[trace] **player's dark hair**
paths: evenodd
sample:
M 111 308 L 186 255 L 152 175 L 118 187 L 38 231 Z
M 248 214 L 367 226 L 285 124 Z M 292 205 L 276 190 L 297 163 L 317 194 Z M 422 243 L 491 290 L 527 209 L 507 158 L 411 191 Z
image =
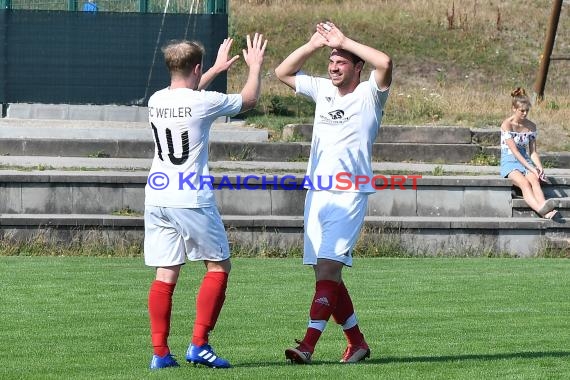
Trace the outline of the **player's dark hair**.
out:
M 181 41 L 172 41 L 165 46 L 162 50 L 165 60 L 165 62 L 171 74 L 177 74 L 188 75 L 193 70 L 196 65 L 201 64 L 205 53 L 205 49 L 199 42 L 183 40 Z
M 355 64 L 356 64 L 360 62 L 364 63 L 364 60 L 362 58 L 355 54 L 350 52 L 346 52 L 350 55 L 351 59 L 351 61 Z
M 331 56 L 336 53 L 334 52 L 340 53 L 346 57 L 348 59 L 354 64 L 356 65 L 357 63 L 362 62 L 364 65 L 365 61 L 362 58 L 355 54 L 349 51 L 342 49 L 333 49 L 330 54 Z

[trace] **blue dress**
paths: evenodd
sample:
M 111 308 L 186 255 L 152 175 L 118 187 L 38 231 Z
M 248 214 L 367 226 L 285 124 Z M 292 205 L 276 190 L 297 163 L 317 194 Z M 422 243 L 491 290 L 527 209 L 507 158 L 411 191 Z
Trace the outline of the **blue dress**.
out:
M 534 167 L 534 165 L 528 153 L 529 147 L 529 143 L 536 139 L 537 132 L 525 132 L 501 131 L 501 149 L 500 176 L 506 178 L 512 171 L 517 170 L 526 175 L 528 171 L 515 157 L 506 143 L 507 140 L 512 138 L 519 151 L 529 164 Z

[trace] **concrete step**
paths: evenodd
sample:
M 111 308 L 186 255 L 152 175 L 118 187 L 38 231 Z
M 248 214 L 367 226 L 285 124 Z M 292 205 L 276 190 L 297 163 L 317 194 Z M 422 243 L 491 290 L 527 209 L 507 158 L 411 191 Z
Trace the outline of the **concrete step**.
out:
M 16 170 L 92 170 L 103 171 L 108 170 L 112 171 L 127 170 L 149 171 L 153 159 L 147 158 L 116 158 L 94 157 L 65 157 L 43 156 L 0 156 L 0 168 Z M 400 162 L 372 162 L 374 172 L 395 173 L 401 173 L 432 174 L 436 172 L 440 175 L 464 174 L 481 175 L 498 175 L 499 171 L 498 167 L 490 166 L 447 164 L 440 164 Z M 234 160 L 230 161 L 210 161 L 209 168 L 219 173 L 266 173 L 270 172 L 279 173 L 287 172 L 291 173 L 304 174 L 307 168 L 307 161 L 286 162 L 280 161 L 247 161 Z M 564 169 L 553 169 L 552 175 L 570 175 L 570 170 Z
M 71 139 L 42 136 L 36 134 L 28 137 L 16 137 L 0 136 L 0 154 L 14 156 L 98 157 L 115 158 L 152 158 L 154 154 L 154 144 L 150 135 L 146 141 L 141 139 L 125 139 L 75 138 Z M 464 144 L 431 144 L 375 143 L 373 150 L 373 161 L 402 162 L 424 162 L 444 164 L 469 163 L 481 150 L 477 146 Z M 254 142 L 210 141 L 210 161 L 281 161 L 286 162 L 307 161 L 310 153 L 310 143 L 304 143 Z M 143 130 L 136 133 L 146 134 L 149 130 Z
M 49 171 L 57 170 L 94 171 L 135 171 L 148 172 L 151 166 L 152 158 L 116 158 L 94 157 L 65 157 L 43 156 L 0 156 L 0 170 Z M 454 175 L 499 175 L 499 167 L 493 166 L 462 164 L 416 163 L 408 162 L 385 162 L 372 162 L 372 166 L 375 173 L 395 174 L 416 174 L 445 176 Z M 307 161 L 293 161 L 289 162 L 277 161 L 247 161 L 234 160 L 230 161 L 211 161 L 209 165 L 210 169 L 218 174 L 241 173 L 291 173 L 304 175 L 307 168 Z M 570 169 L 550 168 L 546 170 L 549 176 L 570 176 Z M 566 195 L 555 194 L 550 197 L 562 197 Z
M 446 164 L 469 163 L 480 152 L 480 148 L 474 145 L 464 144 L 403 143 L 374 143 L 373 148 L 373 155 L 372 160 L 378 162 L 420 162 Z M 210 160 L 215 161 L 227 160 L 256 161 L 307 161 L 310 153 L 310 143 L 304 142 L 283 143 L 275 142 L 274 143 L 240 144 L 230 143 L 210 144 Z
M 505 253 L 515 256 L 529 257 L 539 255 L 552 241 L 548 236 L 566 234 L 570 229 L 569 224 L 558 224 L 540 219 L 516 218 L 453 218 L 413 217 L 367 217 L 359 244 L 366 246 L 398 248 L 414 255 L 443 255 L 447 254 L 483 256 L 492 253 Z M 141 216 L 30 214 L 0 214 L 0 239 L 5 241 L 38 242 L 57 244 L 66 244 L 73 241 L 86 244 L 92 242 L 114 246 L 140 245 L 144 238 L 144 224 Z M 303 224 L 301 216 L 262 216 L 258 217 L 229 215 L 222 216 L 231 244 L 258 250 L 261 242 L 268 248 L 286 250 L 302 248 Z
M 424 144 L 428 143 L 449 144 L 472 144 L 472 134 L 469 128 L 453 126 L 418 126 L 396 125 L 382 125 L 379 131 L 377 142 L 390 143 L 413 143 Z M 286 141 L 311 141 L 313 124 L 291 124 L 284 127 L 282 135 L 282 139 Z
M 499 127 L 495 128 L 471 128 L 471 141 L 482 146 L 500 146 L 500 128 Z
M 91 120 L 23 119 L 5 118 L 0 120 L 0 156 L 7 156 L 104 157 L 109 158 L 152 158 L 155 150 L 151 131 L 146 122 L 109 121 Z M 495 146 L 482 146 L 472 143 L 472 133 L 469 129 L 460 127 L 392 126 L 383 126 L 373 150 L 373 160 L 388 162 L 406 162 L 448 164 L 468 163 L 486 156 L 499 158 L 500 150 Z M 243 121 L 215 122 L 210 135 L 210 161 L 232 160 L 247 161 L 307 161 L 310 148 L 309 142 L 298 141 L 290 142 L 268 142 L 269 134 L 267 130 L 246 127 Z M 547 167 L 570 168 L 570 152 L 546 152 L 541 154 Z M 293 127 L 312 127 L 302 125 Z
M 565 253 L 566 257 L 570 257 L 570 238 L 568 237 L 547 237 L 547 244 L 548 248 L 559 253 Z
M 84 120 L 107 121 L 132 122 L 148 122 L 148 111 L 147 107 L 116 105 L 87 105 L 53 104 L 21 103 L 9 103 L 5 111 L 8 118 L 36 120 L 34 119 L 55 120 Z
M 570 152 L 544 152 L 540 152 L 541 161 L 544 167 L 548 169 L 553 168 L 570 168 Z M 500 160 L 501 151 L 499 146 L 482 146 L 481 149 L 481 155 L 488 157 L 494 157 L 498 160 Z
M 513 206 L 513 217 L 521 218 L 524 217 L 531 217 L 535 218 L 538 215 L 527 204 L 523 199 L 516 198 L 512 200 Z M 565 197 L 563 198 L 556 198 L 556 204 L 555 208 L 556 208 L 563 218 L 570 218 L 570 197 Z
M 0 128 L 0 156 L 27 156 L 62 157 L 151 159 L 154 154 L 154 144 L 151 136 L 145 141 L 148 129 L 132 129 L 134 139 L 93 138 L 92 130 L 86 133 L 83 138 L 74 137 L 73 139 L 49 137 L 49 132 L 46 128 L 44 135 L 34 132 L 33 137 L 8 137 Z M 210 144 L 210 161 L 249 161 L 292 162 L 307 161 L 310 153 L 310 143 L 261 142 L 255 141 L 264 138 L 254 131 L 248 137 L 248 132 L 240 130 L 233 135 L 220 124 L 219 130 L 214 127 Z M 483 152 L 478 146 L 465 144 L 416 144 L 394 143 L 376 143 L 373 147 L 373 161 L 380 162 L 434 163 L 440 165 L 467 164 L 474 161 Z M 570 153 L 543 153 L 543 161 L 549 163 L 548 168 L 570 168 Z M 108 135 L 112 135 L 114 130 L 101 130 Z M 498 165 L 495 171 L 499 172 Z
M 35 171 L 1 170 L 0 175 L 0 213 L 17 214 L 43 213 L 72 214 L 108 214 L 128 210 L 141 213 L 144 209 L 144 189 L 148 175 L 148 171 L 59 171 L 55 170 Z M 512 186 L 509 180 L 493 175 L 458 175 L 454 176 L 398 175 L 387 174 L 378 178 L 377 186 L 381 189 L 369 197 L 369 216 L 470 217 L 512 217 Z M 298 188 L 304 180 L 304 175 L 284 172 L 267 172 L 222 173 L 214 171 L 212 175 L 216 198 L 222 214 L 255 216 L 262 215 L 281 216 L 302 215 L 305 191 Z M 552 177 L 554 184 L 550 186 L 560 193 L 570 193 L 570 176 Z M 179 179 L 172 179 L 173 183 Z
M 16 119 L 12 118 L 1 118 L 0 123 L 0 150 L 1 154 L 24 155 L 86 156 L 85 152 L 106 152 L 110 156 L 119 156 L 128 157 L 129 152 L 123 152 L 129 144 L 143 144 L 146 150 L 142 157 L 148 156 L 148 151 L 153 152 L 153 135 L 147 121 L 138 122 L 118 121 L 84 120 Z M 245 126 L 245 122 L 240 120 L 227 121 L 223 119 L 214 123 L 210 133 L 210 140 L 214 142 L 268 142 L 268 131 Z M 91 145 L 91 148 L 84 148 L 85 144 Z M 11 144 L 16 145 L 9 149 Z M 80 151 L 82 154 L 73 154 Z
M 385 161 L 410 161 L 451 163 L 454 159 L 458 163 L 469 162 L 479 156 L 500 159 L 500 132 L 498 128 L 490 129 L 483 129 L 452 126 L 419 126 L 383 125 L 380 129 L 377 142 L 387 144 L 418 144 L 419 146 L 409 151 L 405 149 L 398 149 L 398 145 L 387 145 L 386 152 L 376 152 L 375 155 Z M 284 127 L 283 134 L 283 139 L 287 141 L 310 141 L 312 136 L 312 124 L 292 124 Z M 570 152 L 541 152 L 541 157 L 547 167 L 562 168 L 570 168 Z M 470 148 L 456 146 L 463 144 L 471 145 Z M 441 152 L 450 155 L 442 159 Z
M 522 228 L 534 228 L 543 230 L 550 229 L 554 231 L 570 229 L 570 226 L 543 219 L 511 218 L 455 217 L 443 219 L 435 217 L 380 216 L 366 216 L 365 221 L 367 227 L 377 227 L 403 229 L 462 229 L 466 230 L 495 229 L 515 230 Z M 0 226 L 41 225 L 48 227 L 68 226 L 131 227 L 144 227 L 144 219 L 142 215 L 125 216 L 121 215 L 91 214 L 0 214 Z M 303 228 L 303 216 L 294 215 L 290 216 L 276 216 L 266 215 L 262 216 L 222 215 L 223 220 L 229 226 L 255 228 L 263 228 L 268 226 L 280 228 Z

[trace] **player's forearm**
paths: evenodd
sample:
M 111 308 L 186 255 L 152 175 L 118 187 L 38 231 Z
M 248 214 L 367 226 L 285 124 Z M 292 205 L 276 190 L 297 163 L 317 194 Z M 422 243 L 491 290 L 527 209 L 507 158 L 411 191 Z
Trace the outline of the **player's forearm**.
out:
M 251 109 L 255 107 L 258 101 L 260 95 L 261 81 L 261 67 L 250 67 L 248 77 L 245 85 L 240 93 L 242 97 L 242 107 L 240 113 Z
M 392 65 L 392 61 L 390 57 L 383 52 L 371 47 L 357 42 L 349 38 L 345 38 L 342 44 L 341 48 L 355 54 L 371 65 L 378 70 L 386 70 L 391 69 Z
M 317 49 L 313 47 L 310 43 L 306 43 L 294 51 L 275 69 L 275 73 L 278 78 L 283 81 L 288 77 L 294 77 L 298 71 L 300 71 L 302 67 L 307 60 Z
M 211 83 L 220 73 L 221 71 L 216 70 L 213 66 L 207 72 L 202 75 L 200 82 L 198 86 L 198 90 L 206 89 Z

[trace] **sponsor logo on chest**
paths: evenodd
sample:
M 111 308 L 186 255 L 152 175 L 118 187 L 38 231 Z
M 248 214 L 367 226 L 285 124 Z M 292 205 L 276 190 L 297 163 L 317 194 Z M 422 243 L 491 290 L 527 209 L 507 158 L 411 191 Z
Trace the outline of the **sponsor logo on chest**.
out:
M 338 125 L 343 124 L 349 120 L 349 117 L 345 115 L 345 111 L 341 109 L 338 109 L 330 111 L 320 114 L 320 121 L 325 124 L 334 125 Z

